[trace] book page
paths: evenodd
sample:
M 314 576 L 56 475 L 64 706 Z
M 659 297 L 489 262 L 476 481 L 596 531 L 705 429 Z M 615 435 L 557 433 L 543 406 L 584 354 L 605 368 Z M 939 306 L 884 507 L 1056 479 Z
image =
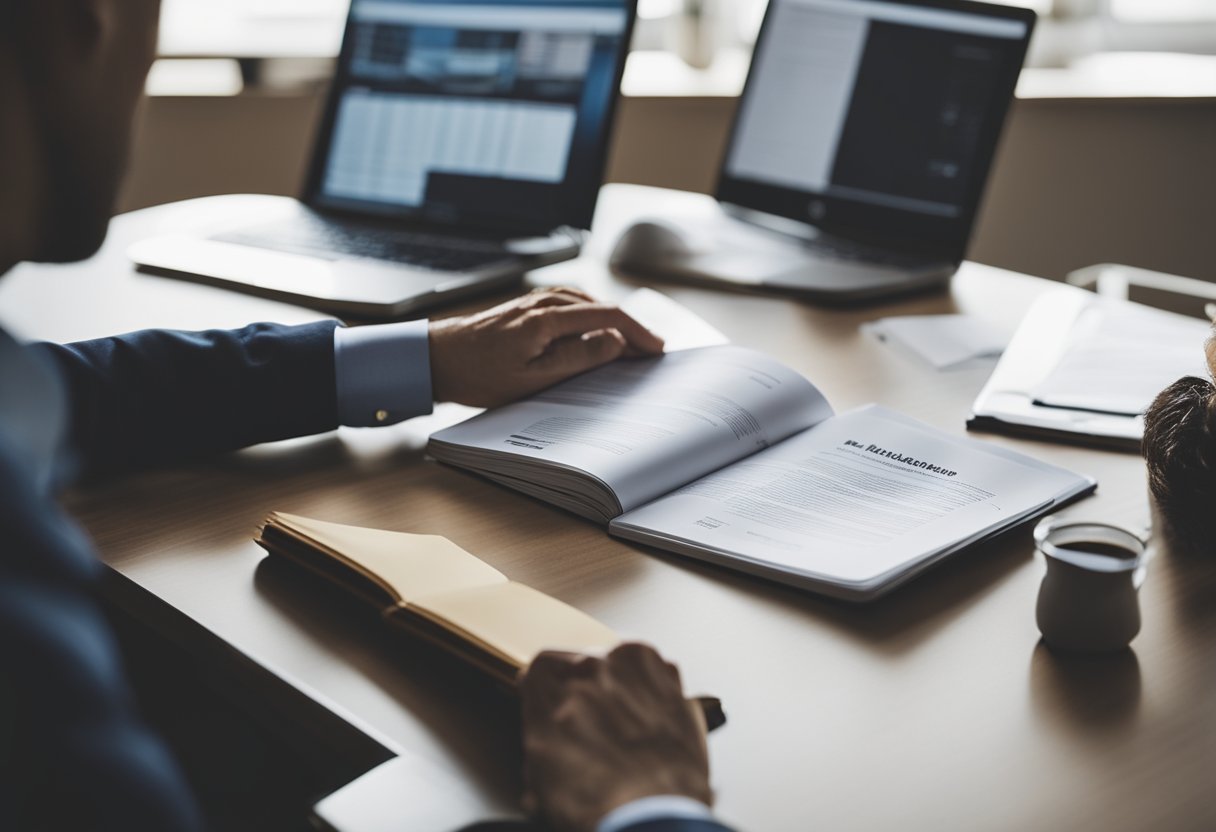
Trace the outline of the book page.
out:
M 556 386 L 525 401 L 489 411 L 432 437 L 432 453 L 443 459 L 442 445 L 478 449 L 495 454 L 553 463 L 587 473 L 612 489 L 623 510 L 641 505 L 688 482 L 778 442 L 831 415 L 831 408 L 820 392 L 799 374 L 763 354 L 737 347 L 721 346 L 673 353 L 655 359 L 619 361 Z
M 610 528 L 614 534 L 667 548 L 662 541 L 675 542 L 794 574 L 837 583 L 860 584 L 876 581 L 918 560 L 1026 516 L 1066 495 L 1081 492 L 1089 481 L 1063 470 L 974 440 L 956 438 L 880 407 L 872 406 L 828 420 L 768 450 L 697 481 L 664 498 L 617 518 Z
M 509 582 L 490 586 L 474 588 L 423 597 L 411 603 L 410 608 L 439 624 L 446 629 L 458 633 L 519 669 L 526 668 L 538 654 L 546 650 L 559 650 L 583 653 L 604 653 L 619 644 L 620 638 L 609 628 L 582 612 L 560 601 L 521 584 Z
M 500 572 L 444 537 L 403 533 L 331 523 L 284 513 L 272 513 L 269 523 L 379 585 L 399 603 L 407 603 L 417 598 L 472 588 L 507 584 L 507 578 Z

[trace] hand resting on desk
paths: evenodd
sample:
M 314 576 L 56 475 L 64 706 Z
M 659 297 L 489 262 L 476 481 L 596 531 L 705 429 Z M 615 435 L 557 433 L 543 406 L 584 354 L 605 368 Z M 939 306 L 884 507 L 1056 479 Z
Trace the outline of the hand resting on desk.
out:
M 589 296 L 573 288 L 543 289 L 472 316 L 432 322 L 429 335 L 432 382 L 435 400 L 489 408 L 532 394 L 563 380 L 622 357 L 653 355 L 663 352 L 663 341 L 615 306 L 597 303 Z

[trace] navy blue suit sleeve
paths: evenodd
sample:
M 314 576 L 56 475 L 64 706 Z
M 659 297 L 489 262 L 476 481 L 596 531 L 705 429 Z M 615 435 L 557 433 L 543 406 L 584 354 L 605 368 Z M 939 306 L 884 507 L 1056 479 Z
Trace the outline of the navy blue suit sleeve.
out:
M 35 493 L 5 446 L 0 442 L 0 619 L 0 829 L 185 830 L 199 830 L 202 825 L 196 805 L 169 752 L 140 721 L 124 678 L 119 655 L 93 595 L 101 567 L 83 536 L 50 500 Z
M 33 346 L 51 356 L 67 386 L 71 411 L 70 446 L 83 473 L 96 474 L 165 464 L 265 442 L 328 431 L 337 428 L 333 335 L 336 322 L 329 321 L 294 327 L 257 323 L 235 331 L 218 330 L 194 333 L 154 330 L 66 345 L 40 344 Z

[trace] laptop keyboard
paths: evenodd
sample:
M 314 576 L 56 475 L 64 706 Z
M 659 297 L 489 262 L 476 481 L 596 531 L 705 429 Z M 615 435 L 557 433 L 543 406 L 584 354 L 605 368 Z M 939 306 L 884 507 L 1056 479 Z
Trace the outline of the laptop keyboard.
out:
M 518 255 L 505 250 L 498 242 L 447 236 L 404 230 L 346 224 L 308 216 L 217 235 L 213 240 L 337 260 L 341 256 L 386 260 L 437 271 L 464 272 L 519 259 Z

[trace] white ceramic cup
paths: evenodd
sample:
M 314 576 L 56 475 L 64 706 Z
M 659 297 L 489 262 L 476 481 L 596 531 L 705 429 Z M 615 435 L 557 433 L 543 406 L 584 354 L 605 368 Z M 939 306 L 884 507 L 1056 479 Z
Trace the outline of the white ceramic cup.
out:
M 1108 652 L 1125 648 L 1140 631 L 1141 622 L 1137 593 L 1144 579 L 1147 544 L 1145 537 L 1116 526 L 1100 523 L 1071 520 L 1052 516 L 1040 522 L 1034 532 L 1036 547 L 1045 556 L 1047 571 L 1040 588 L 1036 610 L 1036 620 L 1045 642 L 1056 650 L 1095 652 Z

